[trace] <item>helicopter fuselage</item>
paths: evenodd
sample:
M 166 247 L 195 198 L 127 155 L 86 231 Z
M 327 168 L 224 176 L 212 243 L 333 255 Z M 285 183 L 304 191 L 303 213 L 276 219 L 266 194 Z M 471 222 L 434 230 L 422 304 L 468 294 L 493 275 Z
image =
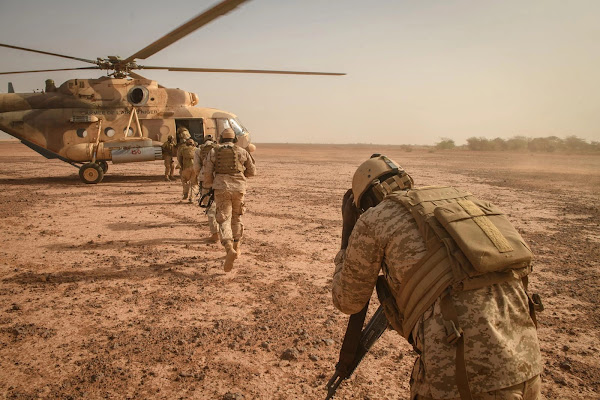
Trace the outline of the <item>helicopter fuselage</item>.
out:
M 249 134 L 232 113 L 216 109 L 196 107 L 199 98 L 196 94 L 177 89 L 164 88 L 152 80 L 140 79 L 118 79 L 105 77 L 98 79 L 73 79 L 65 82 L 55 90 L 38 93 L 18 93 L 0 94 L 0 129 L 15 137 L 47 158 L 58 158 L 72 164 L 111 159 L 113 163 L 145 161 L 163 158 L 159 147 L 171 135 L 175 137 L 178 127 L 186 127 L 196 142 L 201 142 L 205 134 L 217 139 L 224 128 L 232 128 L 236 132 L 239 146 L 249 149 L 250 141 Z

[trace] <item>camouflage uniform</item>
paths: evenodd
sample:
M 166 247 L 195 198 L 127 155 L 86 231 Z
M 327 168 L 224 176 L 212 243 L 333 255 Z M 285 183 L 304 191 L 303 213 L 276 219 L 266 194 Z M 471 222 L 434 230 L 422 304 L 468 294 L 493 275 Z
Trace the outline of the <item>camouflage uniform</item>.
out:
M 191 203 L 193 195 L 193 188 L 196 183 L 196 176 L 193 163 L 194 159 L 194 153 L 196 149 L 193 144 L 184 144 L 178 147 L 177 157 L 181 170 L 180 174 L 183 191 L 183 200 L 188 199 Z
M 208 155 L 208 153 L 202 158 L 203 153 L 212 146 L 214 146 L 214 141 L 208 140 L 195 150 L 194 157 L 194 169 L 199 181 L 200 195 L 202 196 L 208 193 L 210 189 L 205 187 L 203 183 L 204 179 L 204 173 L 203 168 L 204 162 Z M 212 235 L 217 234 L 219 229 L 216 219 L 216 205 L 214 201 L 206 211 L 206 213 L 208 220 L 209 228 Z
M 203 186 L 208 189 L 212 187 L 214 191 L 216 207 L 216 219 L 219 225 L 222 245 L 226 245 L 226 242 L 237 241 L 241 239 L 243 235 L 243 229 L 242 216 L 244 212 L 244 196 L 246 189 L 246 178 L 254 176 L 256 172 L 254 161 L 247 151 L 231 143 L 219 144 L 217 149 L 212 149 L 206 158 L 203 168 L 204 176 Z M 233 174 L 214 173 L 216 157 L 216 150 L 221 147 L 229 147 L 233 148 L 236 156 L 240 163 L 244 167 L 244 171 Z
M 162 151 L 165 168 L 165 179 L 169 180 L 174 178 L 173 173 L 174 175 L 174 163 L 173 156 L 177 156 L 177 146 L 175 142 L 169 140 L 165 142 L 161 145 Z
M 520 280 L 513 280 L 479 289 L 457 293 L 452 296 L 465 337 L 465 361 L 471 389 L 475 399 L 536 399 L 539 392 L 539 377 L 542 367 L 536 329 L 529 315 L 528 300 Z M 408 210 L 399 203 L 384 199 L 380 204 L 367 210 L 356 222 L 348 243 L 348 249 L 340 251 L 336 257 L 332 292 L 334 305 L 344 313 L 351 314 L 359 312 L 371 297 L 379 271 L 382 270 L 395 298 L 399 298 L 401 291 L 401 278 L 406 270 L 418 262 L 426 253 L 425 244 L 414 219 Z M 419 354 L 414 366 L 411 381 L 411 399 L 452 399 L 459 398 L 456 382 L 456 347 L 448 344 L 441 311 L 439 298 L 420 318 L 412 332 L 413 344 Z M 510 390 L 528 392 L 530 397 L 510 397 Z

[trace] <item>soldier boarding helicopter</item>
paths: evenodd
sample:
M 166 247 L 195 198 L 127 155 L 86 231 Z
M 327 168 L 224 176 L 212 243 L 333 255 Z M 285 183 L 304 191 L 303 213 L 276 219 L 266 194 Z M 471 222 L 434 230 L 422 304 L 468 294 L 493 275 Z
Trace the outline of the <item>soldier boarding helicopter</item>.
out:
M 167 88 L 134 72 L 139 69 L 197 72 L 315 75 L 346 75 L 341 73 L 262 70 L 167 67 L 138 65 L 135 60 L 147 58 L 235 8 L 248 0 L 224 0 L 125 59 L 114 56 L 92 60 L 5 44 L 0 44 L 3 47 L 60 57 L 95 64 L 87 67 L 4 72 L 0 75 L 40 72 L 99 69 L 108 71 L 107 76 L 96 79 L 70 79 L 56 88 L 53 81 L 47 79 L 45 91 L 40 93 L 15 93 L 9 83 L 9 94 L 0 94 L 0 130 L 21 140 L 21 142 L 48 159 L 58 159 L 77 167 L 82 181 L 91 184 L 99 183 L 108 169 L 108 162 L 120 163 L 162 160 L 161 144 L 171 135 L 175 136 L 178 129 L 184 127 L 198 143 L 206 134 L 218 139 L 225 128 L 233 128 L 238 140 L 237 145 L 251 151 L 255 148 L 250 141 L 250 134 L 233 113 L 211 108 L 194 107 L 198 104 L 198 95 L 183 90 Z M 178 135 L 177 141 L 186 139 Z

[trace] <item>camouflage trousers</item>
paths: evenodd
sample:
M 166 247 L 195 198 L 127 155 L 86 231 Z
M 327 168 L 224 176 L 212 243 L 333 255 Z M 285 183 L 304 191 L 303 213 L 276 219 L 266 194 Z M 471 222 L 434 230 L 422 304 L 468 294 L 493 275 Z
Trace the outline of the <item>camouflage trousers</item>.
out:
M 213 201 L 210 207 L 206 210 L 206 214 L 208 219 L 208 223 L 211 235 L 219 232 L 219 226 L 216 219 L 216 201 Z M 203 188 L 200 181 L 201 195 L 202 196 L 206 194 L 211 191 L 209 189 Z
M 219 225 L 219 228 L 221 236 L 221 243 L 224 244 L 228 241 L 235 240 L 239 240 L 243 234 L 243 229 L 242 216 L 245 210 L 244 203 L 244 193 L 237 192 L 220 189 L 215 189 L 214 191 L 216 207 L 216 220 Z
M 174 170 L 174 161 L 172 156 L 168 155 L 164 155 L 165 175 L 165 177 L 173 178 Z
M 473 400 L 543 400 L 541 393 L 541 379 L 539 375 L 536 376 L 526 381 L 516 385 L 486 393 L 478 394 L 473 394 Z M 438 400 L 433 398 L 418 395 L 413 399 L 418 400 Z M 452 399 L 453 400 L 460 400 L 460 398 Z
M 191 167 L 182 169 L 180 174 L 181 178 L 183 193 L 183 198 L 186 199 L 189 197 L 191 199 L 193 195 L 193 187 L 197 184 L 195 170 Z

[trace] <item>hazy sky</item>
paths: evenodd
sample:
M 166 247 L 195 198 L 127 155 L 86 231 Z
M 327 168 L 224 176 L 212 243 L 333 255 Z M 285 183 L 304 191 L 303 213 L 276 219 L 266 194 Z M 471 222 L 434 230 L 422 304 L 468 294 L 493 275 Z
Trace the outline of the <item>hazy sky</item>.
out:
M 326 77 L 138 71 L 168 87 L 176 87 L 199 94 L 201 106 L 221 108 L 237 114 L 257 142 L 371 143 L 392 144 L 432 144 L 447 136 L 462 144 L 467 137 L 558 136 L 576 135 L 587 140 L 600 140 L 600 0 L 481 1 L 321 0 L 253 0 L 140 63 L 144 65 L 231 68 L 278 69 L 347 72 L 345 77 Z M 218 2 L 205 0 L 145 1 L 0 0 L 0 41 L 4 43 L 91 59 L 115 54 L 125 58 Z M 82 63 L 0 47 L 0 71 L 89 66 Z M 43 88 L 46 77 L 54 79 L 57 85 L 70 78 L 94 78 L 102 75 L 100 71 L 0 75 L 0 92 L 5 93 L 10 80 L 18 93 Z

